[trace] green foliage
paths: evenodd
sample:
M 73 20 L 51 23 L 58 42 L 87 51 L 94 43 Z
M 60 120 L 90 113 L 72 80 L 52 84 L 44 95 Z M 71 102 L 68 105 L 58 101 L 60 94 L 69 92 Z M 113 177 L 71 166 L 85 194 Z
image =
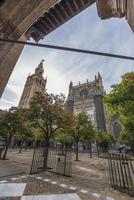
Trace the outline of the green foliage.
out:
M 17 136 L 22 137 L 20 138 L 25 138 L 29 136 L 30 134 L 29 130 L 27 128 L 24 123 L 22 119 L 18 108 L 13 107 L 8 110 L 10 111 L 7 111 L 3 112 L 0 116 L 0 136 L 4 137 L 6 139 L 7 143 L 7 144 L 3 158 L 4 160 L 6 157 L 7 151 L 11 141 L 12 137 L 16 135 Z
M 45 93 L 44 95 L 40 93 L 36 93 L 36 94 L 31 101 L 29 109 L 27 109 L 25 115 L 26 117 L 34 128 L 38 129 L 42 134 L 45 139 L 47 146 L 51 138 L 55 135 L 57 130 L 63 128 L 63 129 L 67 129 L 71 127 L 73 123 L 73 118 L 71 114 L 65 111 L 62 107 L 63 104 L 65 99 L 63 95 L 62 94 L 58 95 L 50 94 Z
M 103 142 L 108 144 L 113 142 L 114 140 L 112 135 L 104 132 L 99 131 L 97 132 L 96 132 L 95 136 L 95 140 L 99 143 L 103 143 Z
M 91 121 L 88 119 L 87 120 L 87 121 L 83 128 L 84 134 L 83 140 L 88 142 L 92 142 L 95 138 L 95 132 L 92 125 Z
M 108 107 L 111 108 L 112 111 L 117 114 L 121 114 L 125 115 L 125 114 L 129 115 L 134 114 L 134 81 L 133 76 L 134 78 L 134 72 L 130 73 L 128 73 L 123 76 L 120 84 L 113 85 L 110 94 L 109 94 L 105 97 L 105 101 Z
M 132 73 L 128 73 L 123 76 L 122 79 L 121 83 L 116 85 L 112 86 L 112 91 L 105 97 L 105 101 L 108 108 L 111 114 L 115 114 L 119 116 L 120 118 L 120 122 L 123 128 L 123 134 L 122 138 L 126 137 L 125 138 L 126 143 L 127 143 L 133 147 L 134 147 L 134 106 L 134 72 L 130 72 Z M 122 141 L 124 140 L 123 138 Z
M 43 136 L 41 132 L 40 133 L 40 129 L 32 127 L 31 125 L 30 128 L 30 129 L 33 135 L 34 140 L 42 140 L 43 138 Z
M 72 129 L 71 134 L 71 136 L 75 139 L 73 140 L 77 142 L 82 141 L 92 141 L 94 137 L 94 132 L 93 127 L 90 120 L 89 119 L 86 113 L 82 112 L 81 113 L 77 113 L 79 114 L 74 118 L 76 118 L 75 121 L 75 127 Z
M 125 144 L 129 146 L 130 145 L 132 149 L 133 153 L 134 151 L 134 137 L 133 133 L 134 135 L 133 131 L 132 133 L 130 132 L 126 132 L 122 131 L 122 134 L 120 136 L 119 141 L 121 144 Z
M 72 138 L 68 133 L 68 131 L 62 128 L 58 130 L 57 129 L 55 136 L 54 135 L 54 140 L 58 142 L 62 142 L 67 143 L 65 142 L 69 143 L 67 142 L 72 142 L 73 139 Z
M 3 112 L 0 116 L 0 135 L 4 136 L 8 141 L 9 137 L 11 137 L 18 133 L 22 133 L 25 132 L 25 128 L 22 124 L 21 118 L 20 118 L 19 114 L 19 110 L 17 108 L 13 107 L 9 109 L 9 111 L 7 111 Z
M 76 145 L 76 161 L 78 161 L 78 143 L 81 141 L 87 141 L 91 143 L 94 137 L 94 132 L 91 122 L 88 117 L 86 113 L 82 112 L 83 113 L 78 113 L 78 115 L 76 115 L 75 120 L 75 126 L 71 131 L 70 133 Z
M 95 137 L 95 141 L 96 139 L 97 145 L 98 143 L 100 147 L 104 148 L 108 148 L 108 146 L 114 142 L 114 139 L 112 135 L 101 131 L 97 131 L 99 132 L 96 132 Z

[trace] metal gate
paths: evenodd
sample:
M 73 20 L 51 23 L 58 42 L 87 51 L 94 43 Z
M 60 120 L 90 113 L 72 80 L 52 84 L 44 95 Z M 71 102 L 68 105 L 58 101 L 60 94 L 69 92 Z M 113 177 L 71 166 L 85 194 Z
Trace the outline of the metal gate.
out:
M 123 154 L 117 154 L 109 153 L 108 159 L 109 161 L 109 167 L 110 177 L 111 185 L 113 188 L 125 193 L 127 193 L 131 196 L 134 196 L 134 158 L 131 157 L 127 155 Z
M 62 148 L 48 148 L 48 149 L 47 168 L 43 168 L 45 156 L 44 155 L 45 148 L 43 147 L 36 147 L 34 150 L 33 158 L 31 168 L 30 174 L 33 174 L 38 173 L 43 171 L 48 170 L 52 172 L 66 176 L 72 176 L 72 154 L 70 149 L 66 147 Z

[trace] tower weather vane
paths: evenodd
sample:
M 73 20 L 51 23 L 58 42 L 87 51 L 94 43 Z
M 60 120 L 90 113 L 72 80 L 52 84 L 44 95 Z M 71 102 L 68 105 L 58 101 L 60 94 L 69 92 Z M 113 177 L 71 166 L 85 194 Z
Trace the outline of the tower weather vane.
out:
M 44 60 L 43 58 L 41 61 L 42 63 L 46 61 Z

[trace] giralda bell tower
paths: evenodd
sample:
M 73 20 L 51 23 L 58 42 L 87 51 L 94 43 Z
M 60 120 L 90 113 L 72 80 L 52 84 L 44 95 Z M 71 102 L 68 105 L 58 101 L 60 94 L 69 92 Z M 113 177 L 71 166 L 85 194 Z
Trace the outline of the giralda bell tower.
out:
M 43 76 L 44 71 L 43 66 L 43 64 L 44 60 L 42 60 L 38 66 L 37 68 L 36 66 L 35 73 L 33 74 L 28 76 L 23 90 L 21 98 L 19 103 L 19 107 L 22 108 L 28 108 L 29 106 L 30 101 L 32 97 L 33 97 L 36 92 L 40 92 L 45 93 L 46 89 L 45 91 L 47 80 L 48 79 L 44 79 Z

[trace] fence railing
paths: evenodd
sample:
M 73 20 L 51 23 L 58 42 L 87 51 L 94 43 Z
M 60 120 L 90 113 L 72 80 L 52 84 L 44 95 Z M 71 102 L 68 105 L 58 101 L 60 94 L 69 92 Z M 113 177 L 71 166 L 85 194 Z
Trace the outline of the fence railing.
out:
M 108 156 L 109 160 L 108 158 L 109 167 L 110 177 L 111 185 L 113 188 L 125 193 L 127 193 L 131 196 L 134 196 L 134 161 L 133 157 L 130 156 L 125 154 L 109 153 Z
M 34 150 L 33 158 L 31 168 L 30 174 L 34 174 L 39 172 L 44 171 L 49 169 L 49 171 L 59 174 L 67 176 L 72 176 L 72 152 L 67 148 L 60 149 L 60 150 L 56 148 L 48 148 L 47 163 L 47 165 L 48 166 L 44 167 L 44 163 L 46 154 L 43 153 L 46 151 L 45 147 L 36 147 Z

